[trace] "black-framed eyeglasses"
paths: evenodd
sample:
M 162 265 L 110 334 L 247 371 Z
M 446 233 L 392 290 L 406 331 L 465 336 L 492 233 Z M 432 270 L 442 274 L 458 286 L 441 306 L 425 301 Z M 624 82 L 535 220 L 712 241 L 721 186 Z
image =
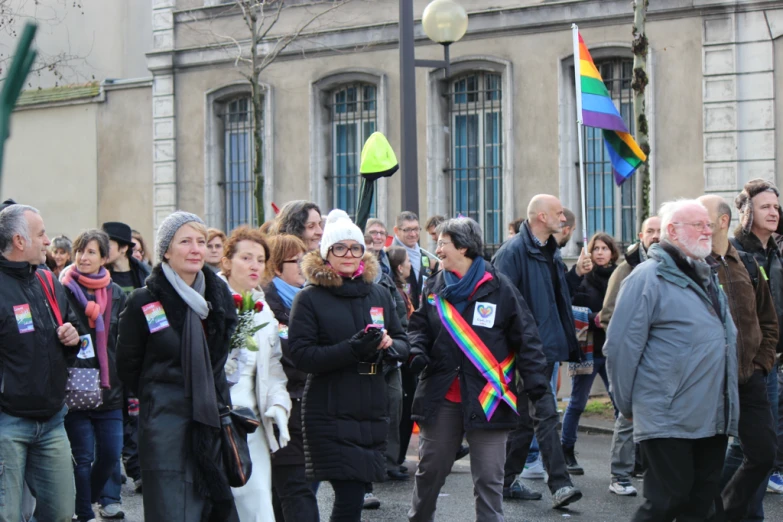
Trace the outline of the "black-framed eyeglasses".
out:
M 348 252 L 350 251 L 352 257 L 357 258 L 361 258 L 364 254 L 366 249 L 364 245 L 360 244 L 355 244 L 349 247 L 347 245 L 340 243 L 336 243 L 330 247 L 329 251 L 333 253 L 337 257 L 347 257 Z
M 405 228 L 401 230 L 404 234 L 419 233 L 422 231 L 421 227 L 408 227 L 410 228 Z
M 282 261 L 283 264 L 294 263 L 300 266 L 301 266 L 302 260 L 302 258 L 300 258 L 296 259 L 286 260 Z

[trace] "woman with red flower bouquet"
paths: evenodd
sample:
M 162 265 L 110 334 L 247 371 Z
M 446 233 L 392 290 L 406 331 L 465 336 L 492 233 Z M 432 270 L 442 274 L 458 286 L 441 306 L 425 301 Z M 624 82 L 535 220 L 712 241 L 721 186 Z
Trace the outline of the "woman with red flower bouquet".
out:
M 264 295 L 258 288 L 264 273 L 269 250 L 263 236 L 256 230 L 244 226 L 233 230 L 224 247 L 224 256 L 221 262 L 222 272 L 218 275 L 226 281 L 232 293 L 239 321 L 235 332 L 231 339 L 231 348 L 225 368 L 226 376 L 231 388 L 231 400 L 234 405 L 251 408 L 259 418 L 262 428 L 247 436 L 252 463 L 252 474 L 247 484 L 240 488 L 233 488 L 235 503 L 241 522 L 258 522 L 274 520 L 271 491 L 271 470 L 270 453 L 286 446 L 289 440 L 288 424 L 291 402 L 287 389 L 287 379 L 281 363 L 282 354 L 277 322 L 264 299 Z M 279 439 L 275 437 L 273 424 L 278 427 Z

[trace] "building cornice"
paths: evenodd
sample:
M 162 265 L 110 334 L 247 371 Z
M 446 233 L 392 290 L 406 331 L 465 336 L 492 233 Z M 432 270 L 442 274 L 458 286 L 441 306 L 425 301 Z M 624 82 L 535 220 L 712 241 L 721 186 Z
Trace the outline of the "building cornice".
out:
M 463 40 L 473 40 L 493 37 L 567 30 L 575 20 L 582 27 L 593 27 L 631 23 L 633 18 L 632 4 L 627 0 L 566 0 L 511 8 L 496 8 L 471 12 L 469 30 Z M 323 55 L 392 49 L 398 46 L 399 31 L 397 21 L 305 33 L 278 56 L 280 61 Z M 658 0 L 650 5 L 648 16 L 649 22 L 696 16 L 710 16 L 781 8 L 780 0 Z M 150 70 L 179 69 L 235 62 L 236 43 L 230 42 L 147 53 Z M 206 19 L 229 9 L 225 6 L 207 6 L 174 12 L 175 25 Z M 417 45 L 431 44 L 423 31 L 420 20 L 415 22 L 414 35 Z M 277 41 L 271 38 L 258 44 L 260 54 L 270 52 Z M 250 39 L 238 41 L 243 53 L 249 53 Z

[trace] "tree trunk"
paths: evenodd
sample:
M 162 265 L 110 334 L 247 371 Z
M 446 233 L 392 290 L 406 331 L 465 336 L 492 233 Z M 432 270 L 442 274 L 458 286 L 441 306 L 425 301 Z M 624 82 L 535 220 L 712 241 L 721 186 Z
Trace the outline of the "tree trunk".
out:
M 260 67 L 257 47 L 258 41 L 257 13 L 251 8 L 247 11 L 251 21 L 251 71 L 249 80 L 251 85 L 253 118 L 252 119 L 254 154 L 254 164 L 253 175 L 255 188 L 256 216 L 256 226 L 261 226 L 265 220 L 264 195 L 264 177 L 262 168 L 263 162 L 263 142 L 262 138 L 263 126 L 263 98 L 262 87 L 260 83 Z
M 646 114 L 645 91 L 649 81 L 647 70 L 648 41 L 645 33 L 646 14 L 648 6 L 648 0 L 633 0 L 634 13 L 632 50 L 634 54 L 632 87 L 634 92 L 634 98 L 633 102 L 636 140 L 640 147 L 648 156 L 648 161 L 638 168 L 636 176 L 637 226 L 637 230 L 641 230 L 642 223 L 650 216 L 650 192 L 649 163 L 650 146 L 648 137 L 649 127 L 649 121 Z

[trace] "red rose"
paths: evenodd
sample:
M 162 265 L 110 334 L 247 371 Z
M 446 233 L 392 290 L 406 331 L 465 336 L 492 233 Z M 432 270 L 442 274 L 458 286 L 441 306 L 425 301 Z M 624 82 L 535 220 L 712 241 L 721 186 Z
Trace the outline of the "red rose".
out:
M 233 298 L 235 306 L 239 309 L 241 308 L 242 304 L 242 298 L 241 296 L 237 294 L 233 294 Z
M 254 306 L 256 312 L 259 313 L 263 310 L 263 304 L 261 301 L 257 301 Z

